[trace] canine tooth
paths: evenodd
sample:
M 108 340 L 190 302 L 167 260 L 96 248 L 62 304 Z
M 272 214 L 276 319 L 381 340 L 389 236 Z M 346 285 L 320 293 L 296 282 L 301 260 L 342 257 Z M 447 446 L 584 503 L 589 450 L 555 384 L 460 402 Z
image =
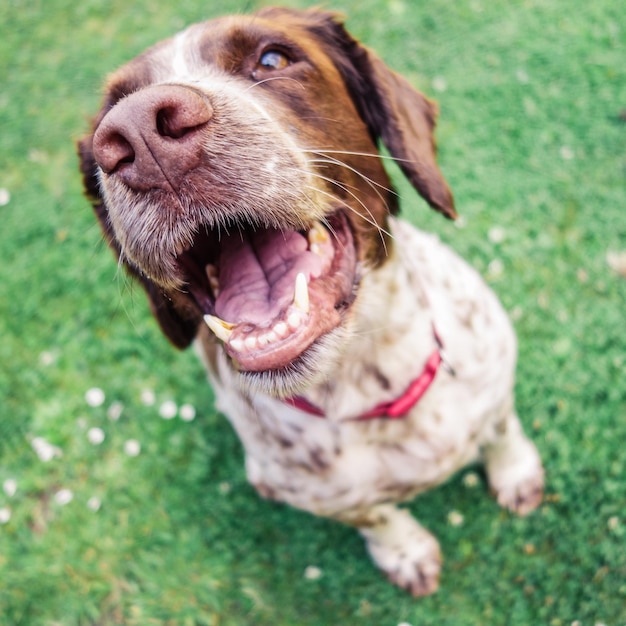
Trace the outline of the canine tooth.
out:
M 228 342 L 231 336 L 234 325 L 224 321 L 218 317 L 206 314 L 204 317 L 204 321 L 212 332 L 221 340 L 225 342 Z
M 294 306 L 299 310 L 306 314 L 309 312 L 309 298 L 307 281 L 306 277 L 303 273 L 299 273 L 296 278 L 295 285 Z
M 320 222 L 316 222 L 310 230 L 309 230 L 307 238 L 308 238 L 309 244 L 315 244 L 326 243 L 328 240 L 328 231 L 324 228 Z

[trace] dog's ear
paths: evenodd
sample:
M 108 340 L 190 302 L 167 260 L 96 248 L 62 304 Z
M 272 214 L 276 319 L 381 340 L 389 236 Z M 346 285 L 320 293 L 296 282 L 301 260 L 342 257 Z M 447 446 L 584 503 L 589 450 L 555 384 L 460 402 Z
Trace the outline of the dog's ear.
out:
M 376 142 L 380 138 L 411 183 L 430 206 L 452 219 L 457 216 L 452 194 L 437 164 L 434 131 L 438 110 L 437 105 L 412 87 L 407 80 L 387 67 L 377 55 L 354 39 L 344 28 L 342 18 L 336 14 L 317 12 L 317 23 L 312 30 L 327 43 L 334 62 L 342 75 L 353 100 Z M 321 15 L 325 17 L 322 25 Z
M 366 69 L 370 90 L 362 96 L 362 107 L 365 119 L 371 131 L 380 137 L 392 156 L 396 158 L 400 167 L 411 183 L 430 206 L 443 213 L 446 217 L 453 219 L 457 217 L 453 196 L 437 164 L 434 131 L 438 110 L 436 104 L 414 89 L 403 77 L 389 69 L 375 54 L 362 47 L 361 62 Z
M 163 332 L 176 347 L 183 349 L 189 346 L 196 336 L 198 321 L 191 311 L 186 310 L 183 302 L 175 303 L 173 299 L 162 291 L 156 284 L 130 264 L 124 262 L 126 270 L 141 283 L 148 296 L 152 312 L 156 318 Z M 112 249 L 118 261 L 122 256 L 120 247 L 112 229 L 105 204 L 100 191 L 97 172 L 98 168 L 93 153 L 93 133 L 78 141 L 78 154 L 85 192 L 93 207 L 106 241 Z

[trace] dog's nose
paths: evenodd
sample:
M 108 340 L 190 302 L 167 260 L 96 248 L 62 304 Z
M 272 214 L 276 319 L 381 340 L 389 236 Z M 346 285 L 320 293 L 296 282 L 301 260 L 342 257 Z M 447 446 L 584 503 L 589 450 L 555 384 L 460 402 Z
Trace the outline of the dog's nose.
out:
M 94 135 L 93 151 L 97 163 L 106 174 L 118 176 L 128 187 L 140 191 L 156 188 L 177 191 L 186 174 L 195 168 L 202 159 L 205 130 L 213 115 L 213 109 L 207 98 L 200 93 L 188 87 L 173 85 L 159 85 L 142 89 L 120 100 L 103 118 Z

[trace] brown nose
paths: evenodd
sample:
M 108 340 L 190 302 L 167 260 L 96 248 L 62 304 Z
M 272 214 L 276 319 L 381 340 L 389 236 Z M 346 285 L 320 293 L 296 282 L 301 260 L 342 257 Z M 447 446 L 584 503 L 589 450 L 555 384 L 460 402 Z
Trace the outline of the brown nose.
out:
M 204 130 L 213 115 L 213 109 L 207 99 L 195 90 L 183 86 L 159 85 L 143 89 L 120 100 L 105 116 L 95 132 L 93 147 L 95 159 L 105 173 L 117 176 L 130 188 L 140 191 L 157 188 L 177 191 L 186 174 L 199 165 L 203 152 Z

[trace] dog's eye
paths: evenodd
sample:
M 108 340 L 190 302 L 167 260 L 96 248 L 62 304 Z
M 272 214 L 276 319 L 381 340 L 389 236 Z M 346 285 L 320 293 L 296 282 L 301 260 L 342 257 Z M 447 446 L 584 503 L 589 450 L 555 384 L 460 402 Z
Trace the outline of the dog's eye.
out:
M 264 52 L 259 59 L 258 67 L 262 69 L 271 70 L 282 70 L 289 66 L 291 62 L 288 56 L 284 53 L 278 50 L 271 49 Z

